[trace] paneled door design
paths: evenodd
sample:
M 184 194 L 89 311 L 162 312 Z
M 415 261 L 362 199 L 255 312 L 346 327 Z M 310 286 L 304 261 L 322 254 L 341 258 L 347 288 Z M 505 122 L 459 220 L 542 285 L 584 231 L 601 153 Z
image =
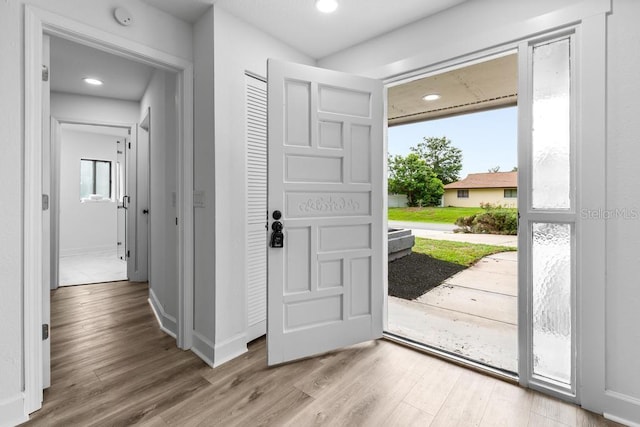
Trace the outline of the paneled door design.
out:
M 382 82 L 318 68 L 270 60 L 268 66 L 268 197 L 270 244 L 268 252 L 268 364 L 272 365 L 381 337 L 383 320 L 383 222 L 384 156 Z M 276 235 L 281 226 L 282 236 Z

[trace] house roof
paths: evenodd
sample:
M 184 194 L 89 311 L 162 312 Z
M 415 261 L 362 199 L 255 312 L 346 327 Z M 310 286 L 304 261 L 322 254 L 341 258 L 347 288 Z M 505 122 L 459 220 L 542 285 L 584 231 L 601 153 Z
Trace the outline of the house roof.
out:
M 493 173 L 480 173 L 468 174 L 467 177 L 462 180 L 451 183 L 444 186 L 445 189 L 462 189 L 485 188 L 517 188 L 517 172 L 497 172 Z

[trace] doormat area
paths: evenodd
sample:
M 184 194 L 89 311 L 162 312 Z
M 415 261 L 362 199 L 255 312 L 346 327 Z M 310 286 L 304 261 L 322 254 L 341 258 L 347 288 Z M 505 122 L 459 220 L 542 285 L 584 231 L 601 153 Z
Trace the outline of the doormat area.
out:
M 388 295 L 404 299 L 411 300 L 418 298 L 450 277 L 466 268 L 458 264 L 442 261 L 426 255 L 415 252 L 409 255 L 388 263 Z

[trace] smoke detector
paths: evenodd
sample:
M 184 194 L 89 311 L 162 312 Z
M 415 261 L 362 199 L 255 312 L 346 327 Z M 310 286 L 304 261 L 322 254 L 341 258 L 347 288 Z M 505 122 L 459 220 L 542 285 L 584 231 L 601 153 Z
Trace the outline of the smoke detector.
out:
M 123 8 L 119 7 L 114 10 L 114 16 L 117 22 L 122 25 L 125 26 L 130 26 L 133 22 L 133 18 L 129 11 Z

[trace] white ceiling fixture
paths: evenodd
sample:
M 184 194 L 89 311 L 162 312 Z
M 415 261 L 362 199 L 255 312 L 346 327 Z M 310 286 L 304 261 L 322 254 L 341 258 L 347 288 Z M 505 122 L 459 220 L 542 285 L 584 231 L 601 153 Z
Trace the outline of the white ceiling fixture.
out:
M 90 77 L 86 77 L 82 79 L 84 82 L 90 85 L 97 86 L 101 86 L 103 85 L 103 81 L 99 79 Z
M 338 3 L 337 0 L 316 0 L 315 5 L 317 9 L 321 12 L 326 13 L 332 13 L 336 11 L 338 7 Z
M 349 0 L 340 3 L 339 12 L 331 16 L 329 20 L 310 6 L 315 0 L 143 0 L 148 4 L 189 22 L 195 22 L 214 2 L 215 5 L 314 59 L 319 59 L 340 51 L 463 3 L 470 0 L 404 0 L 400 1 L 378 0 Z
M 428 94 L 423 97 L 424 102 L 425 101 L 433 101 L 437 100 L 441 98 L 441 96 L 437 94 Z

